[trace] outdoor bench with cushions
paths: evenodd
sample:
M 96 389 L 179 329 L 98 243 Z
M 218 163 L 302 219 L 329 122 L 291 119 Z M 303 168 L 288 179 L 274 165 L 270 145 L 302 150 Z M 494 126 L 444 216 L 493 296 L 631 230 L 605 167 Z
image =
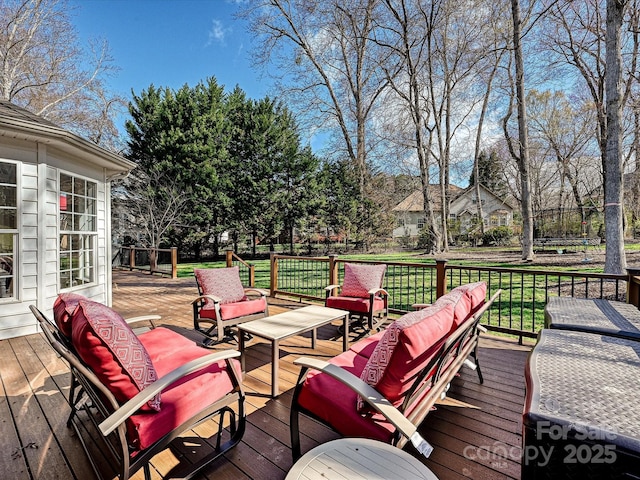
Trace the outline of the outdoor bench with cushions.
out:
M 408 439 L 427 457 L 431 448 L 417 433 L 417 428 L 437 401 L 444 397 L 451 381 L 465 362 L 476 369 L 481 383 L 482 378 L 477 357 L 477 347 L 480 330 L 479 319 L 501 292 L 497 292 L 486 302 L 486 283 L 478 282 L 461 286 L 441 297 L 430 307 L 409 313 L 396 320 L 386 329 L 356 343 L 347 351 L 327 361 L 302 357 L 294 362 L 302 368 L 293 396 L 290 421 L 292 453 L 295 460 L 300 457 L 299 412 L 303 413 L 331 427 L 343 436 L 371 438 L 402 447 Z
M 71 410 L 67 425 L 73 425 L 97 475 L 101 478 L 128 478 L 143 467 L 146 479 L 150 479 L 149 460 L 159 452 L 171 447 L 176 456 L 187 455 L 188 461 L 181 461 L 167 476 L 181 475 L 186 479 L 240 442 L 245 426 L 244 397 L 237 351 L 211 352 L 198 346 L 194 342 L 165 327 L 151 328 L 137 336 L 121 315 L 108 307 L 75 294 L 60 294 L 54 306 L 55 324 L 34 306 L 30 308 L 38 320 L 47 341 L 69 363 L 72 375 L 69 403 Z M 198 437 L 177 438 L 202 422 L 217 416 L 219 421 L 213 445 Z M 221 446 L 221 435 L 227 413 L 230 438 Z

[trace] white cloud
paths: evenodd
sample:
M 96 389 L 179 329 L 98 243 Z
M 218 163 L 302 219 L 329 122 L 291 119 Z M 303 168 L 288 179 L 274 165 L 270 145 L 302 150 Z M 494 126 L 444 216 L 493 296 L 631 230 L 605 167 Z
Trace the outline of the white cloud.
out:
M 225 38 L 227 34 L 231 32 L 231 28 L 227 27 L 219 20 L 213 18 L 211 28 L 208 33 L 208 37 L 207 46 L 208 46 L 214 43 L 225 44 Z

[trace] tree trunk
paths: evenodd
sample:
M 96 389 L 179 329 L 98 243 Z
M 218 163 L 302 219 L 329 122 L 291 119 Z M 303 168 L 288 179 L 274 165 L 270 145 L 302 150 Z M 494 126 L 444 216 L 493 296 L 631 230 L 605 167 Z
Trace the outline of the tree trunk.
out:
M 605 257 L 605 273 L 621 274 L 626 272 L 626 260 L 624 246 L 623 207 L 623 187 L 621 143 L 622 136 L 621 127 L 622 108 L 621 49 L 621 31 L 625 0 L 607 0 L 606 39 L 606 112 L 607 118 L 605 180 L 605 198 L 604 202 L 606 250 Z
M 524 80 L 524 68 L 521 41 L 521 25 L 519 0 L 511 0 L 512 7 L 513 27 L 514 53 L 516 76 L 516 94 L 518 102 L 519 157 L 518 161 L 521 189 L 521 205 L 523 221 L 522 250 L 522 260 L 533 261 L 533 216 L 531 200 L 531 187 L 529 171 L 529 157 Z

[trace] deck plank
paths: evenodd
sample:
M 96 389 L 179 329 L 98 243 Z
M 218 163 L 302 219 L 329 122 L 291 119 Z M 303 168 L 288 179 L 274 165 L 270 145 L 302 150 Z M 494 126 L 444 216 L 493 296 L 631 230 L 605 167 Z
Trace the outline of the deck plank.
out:
M 476 479 L 520 479 L 521 420 L 524 397 L 524 367 L 531 344 L 521 345 L 505 337 L 486 335 L 481 338 L 479 357 L 485 382 L 480 386 L 476 372 L 463 368 L 453 382 L 448 394 L 451 400 L 437 406 L 420 427 L 420 432 L 435 448 L 431 458 L 425 459 L 416 454 L 410 445 L 406 447 L 426 464 L 441 480 Z M 26 480 L 46 478 L 94 478 L 78 440 L 66 425 L 69 408 L 65 400 L 69 390 L 69 370 L 38 334 L 0 342 L 1 382 L 0 421 L 0 477 Z M 342 352 L 342 340 L 336 334 L 339 322 L 319 328 L 316 350 L 310 348 L 310 334 L 287 338 L 281 346 L 279 384 L 281 393 L 276 399 L 270 398 L 271 385 L 270 344 L 260 339 L 251 342 L 246 349 L 246 372 L 243 382 L 246 393 L 247 429 L 241 443 L 202 471 L 195 479 L 230 479 L 283 480 L 292 464 L 289 431 L 289 417 L 292 392 L 301 369 L 292 362 L 301 356 L 330 358 Z M 113 307 L 126 317 L 155 313 L 163 316 L 160 324 L 180 333 L 199 343 L 205 337 L 193 331 L 191 301 L 198 293 L 193 279 L 169 279 L 136 272 L 114 272 Z M 302 452 L 340 436 L 317 421 L 301 416 L 300 421 Z M 172 452 L 163 452 L 152 459 L 152 479 L 160 479 L 177 461 Z M 270 314 L 305 305 L 295 301 L 270 298 Z M 207 422 L 187 434 L 208 437 L 215 428 L 215 422 Z M 19 450 L 30 442 L 36 442 L 42 448 Z M 216 349 L 238 348 L 235 344 L 219 344 Z M 141 471 L 134 476 L 134 480 L 144 479 Z M 15 451 L 20 453 L 15 460 L 10 455 Z M 357 338 L 352 333 L 350 343 Z

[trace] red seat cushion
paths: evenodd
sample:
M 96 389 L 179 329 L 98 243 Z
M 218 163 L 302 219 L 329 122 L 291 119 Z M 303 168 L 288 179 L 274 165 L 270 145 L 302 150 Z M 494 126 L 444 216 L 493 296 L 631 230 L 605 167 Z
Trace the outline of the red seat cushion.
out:
M 53 306 L 53 311 L 54 319 L 61 333 L 71 340 L 72 334 L 72 324 L 71 320 L 76 308 L 81 300 L 87 300 L 87 298 L 81 295 L 69 292 L 60 294 L 56 299 Z
M 376 346 L 361 374 L 361 379 L 373 387 L 388 400 L 396 406 L 402 403 L 405 394 L 412 385 L 416 377 L 440 349 L 452 327 L 453 321 L 453 306 L 450 304 L 436 305 L 417 311 L 406 314 L 395 321 L 384 330 L 384 334 Z M 358 402 L 359 409 L 364 405 L 360 398 Z
M 245 298 L 245 293 L 240 279 L 238 266 L 224 268 L 194 269 L 194 273 L 201 290 L 204 295 L 211 295 L 220 298 L 222 304 L 238 302 Z
M 157 374 L 149 354 L 131 328 L 117 312 L 105 305 L 87 300 L 80 300 L 72 319 L 72 343 L 80 357 L 110 391 L 119 402 L 124 403 L 158 378 Z M 160 393 L 141 408 L 160 409 Z
M 350 346 L 349 350 L 367 359 L 371 356 L 377 344 L 384 335 L 384 330 L 381 331 L 360 340 Z
M 267 302 L 265 297 L 261 297 L 257 299 L 247 299 L 249 298 L 244 296 L 245 300 L 239 302 L 222 304 L 220 306 L 222 321 L 238 318 L 244 316 L 260 313 L 265 311 L 267 307 Z M 212 319 L 216 320 L 216 312 L 213 304 L 206 304 L 200 311 L 200 317 Z
M 345 296 L 358 297 L 368 297 L 371 289 L 381 288 L 386 269 L 386 265 L 382 264 L 378 265 L 358 264 L 345 263 L 344 268 L 344 276 L 341 294 Z
M 301 407 L 311 412 L 333 427 L 337 431 L 344 436 L 351 437 L 362 437 L 376 439 L 388 443 L 391 439 L 394 428 L 380 414 L 365 413 L 361 414 L 356 409 L 356 393 L 328 375 L 311 370 L 307 376 L 299 395 L 298 402 Z M 348 349 L 347 351 L 333 358 L 329 362 L 339 366 L 359 377 L 368 359 Z
M 162 408 L 160 412 L 141 412 L 131 417 L 128 422 L 130 441 L 140 450 L 146 449 L 158 440 L 233 390 L 234 387 L 226 369 L 226 361 L 220 361 L 177 382 L 162 392 Z M 190 361 L 212 353 L 211 351 L 197 346 L 194 342 L 167 328 L 159 327 L 139 335 L 140 340 L 147 350 L 160 377 Z M 236 371 L 240 373 L 240 363 L 234 359 L 233 364 Z
M 340 295 L 327 298 L 325 304 L 327 307 L 351 311 L 351 312 L 368 313 L 370 310 L 370 302 L 369 298 L 351 297 Z M 373 311 L 384 310 L 384 300 L 379 297 L 374 297 L 374 307 Z

